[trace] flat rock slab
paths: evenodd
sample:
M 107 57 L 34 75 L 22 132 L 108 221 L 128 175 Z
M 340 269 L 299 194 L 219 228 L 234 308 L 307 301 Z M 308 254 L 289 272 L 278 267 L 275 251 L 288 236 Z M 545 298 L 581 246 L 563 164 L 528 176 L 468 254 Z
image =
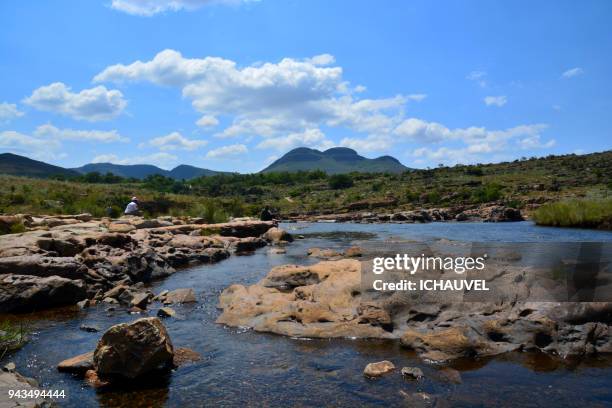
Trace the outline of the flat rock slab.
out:
M 59 363 L 57 367 L 58 371 L 65 372 L 73 373 L 83 375 L 89 370 L 93 369 L 93 352 L 88 352 L 83 354 L 67 359 Z

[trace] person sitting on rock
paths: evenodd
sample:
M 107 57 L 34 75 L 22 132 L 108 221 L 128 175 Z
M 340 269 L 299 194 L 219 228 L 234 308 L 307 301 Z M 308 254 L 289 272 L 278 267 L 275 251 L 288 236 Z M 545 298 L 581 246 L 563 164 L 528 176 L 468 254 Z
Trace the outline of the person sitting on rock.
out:
M 124 212 L 125 215 L 131 215 L 135 216 L 140 215 L 140 211 L 138 205 L 138 201 L 137 197 L 132 197 L 132 198 L 130 202 L 127 206 Z
M 273 220 L 273 216 L 268 206 L 265 206 L 260 215 L 260 220 L 263 221 L 269 221 Z

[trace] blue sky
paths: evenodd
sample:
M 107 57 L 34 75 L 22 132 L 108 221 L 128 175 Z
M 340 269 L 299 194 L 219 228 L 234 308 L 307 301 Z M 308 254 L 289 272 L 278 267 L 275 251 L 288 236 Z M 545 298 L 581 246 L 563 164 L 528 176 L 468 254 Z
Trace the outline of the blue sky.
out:
M 291 148 L 305 146 L 322 149 L 345 145 L 370 158 L 389 153 L 410 167 L 509 160 L 525 156 L 601 151 L 611 148 L 612 79 L 612 1 L 514 1 L 216 0 L 147 0 L 31 1 L 3 0 L 0 4 L 0 149 L 72 168 L 89 162 L 152 163 L 168 169 L 182 163 L 214 169 L 247 172 L 258 171 Z

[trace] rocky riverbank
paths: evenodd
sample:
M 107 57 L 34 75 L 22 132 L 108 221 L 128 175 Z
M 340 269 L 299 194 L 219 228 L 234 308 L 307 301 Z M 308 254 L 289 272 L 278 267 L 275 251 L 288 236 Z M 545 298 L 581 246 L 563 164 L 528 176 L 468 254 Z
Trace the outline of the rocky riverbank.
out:
M 466 302 L 461 300 L 464 293 L 446 293 L 427 292 L 416 298 L 397 292 L 373 292 L 363 286 L 360 261 L 353 259 L 341 259 L 308 266 L 286 265 L 273 268 L 264 279 L 251 286 L 231 285 L 220 296 L 219 307 L 223 312 L 216 322 L 235 327 L 248 327 L 258 331 L 275 333 L 295 337 L 334 338 L 340 337 L 398 339 L 405 347 L 415 350 L 425 361 L 444 362 L 464 357 L 486 357 L 513 351 L 537 350 L 562 357 L 584 356 L 612 352 L 612 303 L 571 303 L 529 302 L 529 294 L 539 289 L 537 283 L 526 277 L 524 268 L 507 267 L 503 270 L 491 270 L 483 277 L 491 285 L 495 285 L 506 292 L 495 302 Z
M 125 291 L 125 301 L 130 304 L 137 294 L 143 296 L 142 285 L 153 280 L 165 277 L 175 272 L 177 268 L 196 264 L 217 262 L 228 257 L 234 252 L 247 252 L 266 245 L 279 234 L 262 236 L 277 225 L 273 222 L 243 220 L 220 224 L 206 224 L 202 219 L 165 217 L 157 219 L 145 219 L 137 217 L 128 217 L 116 220 L 106 219 L 93 219 L 88 213 L 74 216 L 36 217 L 25 215 L 1 217 L 0 222 L 4 225 L 21 225 L 27 228 L 25 232 L 0 236 L 0 313 L 31 311 L 72 304 L 88 299 L 102 301 L 107 298 L 115 298 Z M 108 293 L 114 289 L 117 293 Z
M 331 222 L 383 223 L 387 222 L 402 223 L 421 223 L 445 221 L 472 222 L 503 222 L 524 221 L 524 217 L 519 209 L 509 207 L 501 203 L 488 203 L 480 206 L 462 206 L 439 208 L 433 208 L 404 211 L 376 211 L 368 206 L 348 208 L 341 212 L 332 212 L 325 214 L 290 214 L 287 220 L 298 221 Z

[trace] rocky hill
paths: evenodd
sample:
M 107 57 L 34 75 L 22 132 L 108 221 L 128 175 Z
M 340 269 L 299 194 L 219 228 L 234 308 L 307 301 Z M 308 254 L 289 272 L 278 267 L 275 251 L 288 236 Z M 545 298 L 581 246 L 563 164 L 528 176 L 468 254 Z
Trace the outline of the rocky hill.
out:
M 378 173 L 400 173 L 410 169 L 391 156 L 383 156 L 373 159 L 369 159 L 360 155 L 354 150 L 342 147 L 333 148 L 323 151 L 302 147 L 291 150 L 262 171 L 263 173 L 288 171 L 286 172 L 321 170 L 329 174 L 334 174 L 355 172 Z

